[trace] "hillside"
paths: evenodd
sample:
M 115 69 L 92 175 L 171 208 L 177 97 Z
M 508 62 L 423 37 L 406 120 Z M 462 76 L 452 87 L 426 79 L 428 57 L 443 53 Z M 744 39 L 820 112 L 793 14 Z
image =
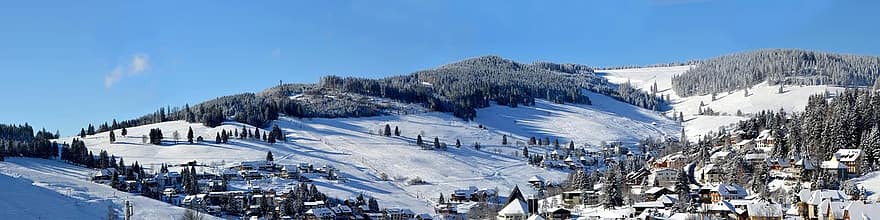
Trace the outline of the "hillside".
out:
M 749 88 L 765 82 L 771 85 L 783 84 L 790 85 L 823 85 L 868 87 L 876 84 L 880 75 L 880 57 L 833 53 L 795 49 L 764 49 L 721 56 L 701 61 L 692 68 L 683 72 L 672 78 L 672 87 L 680 96 L 707 95 L 713 93 L 722 93 Z
M 783 93 L 778 93 L 778 86 L 770 85 L 766 82 L 755 85 L 749 89 L 740 89 L 717 94 L 714 101 L 711 94 L 696 96 L 682 97 L 672 89 L 673 77 L 684 73 L 696 67 L 693 66 L 677 66 L 673 67 L 638 68 L 632 69 L 606 70 L 599 72 L 611 82 L 616 83 L 625 83 L 629 81 L 634 87 L 647 91 L 656 83 L 658 94 L 670 97 L 671 110 L 664 112 L 669 118 L 683 113 L 685 131 L 689 139 L 693 140 L 711 131 L 717 131 L 719 126 L 726 126 L 747 119 L 746 115 L 764 111 L 777 111 L 782 109 L 788 112 L 797 111 L 803 111 L 808 102 L 809 96 L 815 94 L 836 93 L 841 91 L 845 88 L 822 85 L 804 86 L 783 86 Z M 700 108 L 704 110 L 710 109 L 719 115 L 699 115 Z M 738 116 L 737 111 L 743 112 L 743 116 Z M 705 105 L 700 107 L 701 101 Z
M 593 105 L 559 104 L 538 99 L 534 106 L 511 107 L 496 105 L 478 110 L 475 121 L 464 121 L 446 113 L 433 112 L 404 115 L 391 115 L 372 117 L 325 119 L 300 119 L 282 116 L 279 120 L 271 122 L 283 130 L 289 142 L 273 144 L 251 140 L 230 140 L 229 144 L 213 144 L 215 134 L 222 129 L 239 130 L 246 124 L 231 122 L 212 128 L 200 124 L 175 121 L 128 128 L 128 137 L 118 137 L 116 143 L 109 143 L 107 132 L 84 138 L 91 151 L 107 150 L 111 154 L 122 157 L 129 163 L 136 161 L 148 168 L 156 169 L 159 163 L 181 163 L 197 159 L 200 163 L 221 165 L 234 162 L 264 159 L 267 151 L 272 151 L 278 163 L 291 165 L 306 162 L 317 166 L 330 165 L 336 167 L 349 182 L 339 184 L 321 179 L 314 180 L 320 189 L 335 197 L 348 198 L 362 192 L 375 197 L 384 205 L 410 207 L 419 212 L 431 212 L 430 203 L 441 193 L 450 193 L 454 190 L 474 186 L 506 192 L 518 184 L 527 194 L 533 193 L 526 185 L 526 180 L 533 175 L 539 175 L 553 182 L 562 182 L 567 175 L 564 171 L 543 169 L 529 166 L 521 155 L 522 148 L 513 145 L 518 141 L 525 142 L 531 137 L 558 139 L 563 144 L 573 141 L 580 147 L 592 148 L 603 141 L 619 141 L 632 143 L 647 138 L 676 137 L 680 128 L 676 123 L 648 110 L 633 106 L 603 95 L 585 92 L 586 96 L 595 101 Z M 195 144 L 175 143 L 170 134 L 176 131 L 184 135 L 190 126 L 196 135 L 211 141 Z M 165 142 L 162 146 L 142 144 L 141 136 L 153 128 L 161 128 L 165 134 Z M 414 144 L 417 134 L 422 134 L 426 143 L 432 143 L 435 136 L 449 147 L 444 151 L 422 150 Z M 375 135 L 386 124 L 398 127 L 402 134 L 399 138 Z M 278 179 L 255 184 L 284 189 L 286 185 Z M 407 185 L 404 180 L 417 177 L 426 180 L 430 185 Z M 530 152 L 549 152 L 548 147 L 531 147 Z M 501 146 L 502 135 L 508 135 L 510 146 Z M 379 177 L 383 173 L 396 181 L 382 182 Z M 454 148 L 456 138 L 462 142 L 462 148 Z M 483 146 L 479 151 L 472 146 L 477 141 Z
M 183 213 L 184 209 L 167 203 L 128 193 L 124 193 L 105 185 L 94 183 L 88 180 L 93 170 L 72 165 L 54 160 L 27 158 L 10 158 L 5 162 L 0 163 L 0 187 L 4 187 L 0 192 L 0 210 L 0 218 L 5 219 L 106 219 L 108 214 L 108 205 L 112 204 L 117 216 L 121 219 L 123 203 L 126 199 L 134 204 L 134 219 L 175 219 Z

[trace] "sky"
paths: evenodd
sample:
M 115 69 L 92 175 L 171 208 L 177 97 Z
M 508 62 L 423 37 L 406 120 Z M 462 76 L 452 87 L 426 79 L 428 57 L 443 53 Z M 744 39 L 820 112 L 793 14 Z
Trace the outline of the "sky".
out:
M 495 55 L 522 62 L 543 61 L 579 63 L 594 66 L 664 63 L 697 59 L 762 48 L 799 48 L 867 55 L 880 55 L 880 46 L 877 42 L 880 1 L 729 1 L 695 0 L 605 1 L 438 1 L 416 0 L 390 1 L 161 1 L 36 1 L 0 2 L 0 87 L 4 103 L 0 109 L 0 123 L 13 124 L 28 123 L 35 127 L 61 131 L 62 135 L 73 135 L 88 124 L 136 118 L 164 106 L 179 106 L 198 103 L 219 96 L 259 91 L 283 82 L 317 82 L 321 76 L 331 74 L 372 78 L 404 74 L 476 56 Z

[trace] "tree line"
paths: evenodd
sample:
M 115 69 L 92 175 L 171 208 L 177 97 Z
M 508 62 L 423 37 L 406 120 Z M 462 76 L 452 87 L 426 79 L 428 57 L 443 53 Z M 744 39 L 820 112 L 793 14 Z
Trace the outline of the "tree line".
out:
M 712 93 L 727 92 L 739 89 L 746 89 L 768 80 L 770 85 L 803 85 L 880 86 L 877 79 L 880 74 L 880 57 L 832 53 L 794 49 L 767 49 L 748 52 L 731 54 L 701 61 L 694 68 L 672 78 L 672 87 L 677 94 L 682 96 L 703 95 Z

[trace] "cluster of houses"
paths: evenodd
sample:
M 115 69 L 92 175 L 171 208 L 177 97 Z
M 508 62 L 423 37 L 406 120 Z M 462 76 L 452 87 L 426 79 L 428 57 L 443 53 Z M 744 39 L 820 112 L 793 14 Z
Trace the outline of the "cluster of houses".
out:
M 874 201 L 866 201 L 865 190 L 847 191 L 823 189 L 810 189 L 809 177 L 820 174 L 834 178 L 841 182 L 861 175 L 860 165 L 866 154 L 858 149 L 839 149 L 830 159 L 823 161 L 807 157 L 775 158 L 770 156 L 776 142 L 769 131 L 763 131 L 757 138 L 748 140 L 731 139 L 711 149 L 709 160 L 694 160 L 692 156 L 678 152 L 659 157 L 651 157 L 649 152 L 629 152 L 624 148 L 617 150 L 604 149 L 596 154 L 584 153 L 581 160 L 573 160 L 575 154 L 560 154 L 556 151 L 549 152 L 544 160 L 544 167 L 560 167 L 555 165 L 561 162 L 563 168 L 579 169 L 592 158 L 596 159 L 593 163 L 608 164 L 631 158 L 642 159 L 647 165 L 625 174 L 622 184 L 628 195 L 626 205 L 615 212 L 602 212 L 603 190 L 598 184 L 592 189 L 561 192 L 555 195 L 537 195 L 541 199 L 511 199 L 499 212 L 496 218 L 500 220 L 551 219 L 774 219 L 830 220 L 880 219 L 880 205 Z M 783 199 L 769 197 L 737 184 L 724 181 L 742 174 L 730 173 L 721 166 L 735 157 L 742 158 L 743 163 L 755 168 L 759 165 L 767 169 L 775 190 L 786 189 Z M 534 176 L 527 182 L 537 189 L 544 185 L 544 179 Z M 595 156 L 605 156 L 601 161 Z M 688 208 L 682 208 L 681 204 L 687 204 Z M 686 182 L 684 189 L 678 189 Z M 685 194 L 688 198 L 679 198 Z
M 158 172 L 128 181 L 123 175 L 118 177 L 119 190 L 136 193 L 179 206 L 204 212 L 216 216 L 262 217 L 272 219 L 294 219 L 284 213 L 291 213 L 290 207 L 297 207 L 297 212 L 301 212 L 296 219 L 314 219 L 329 220 L 352 219 L 413 219 L 419 216 L 409 209 L 395 208 L 379 209 L 378 204 L 373 201 L 368 202 L 361 198 L 353 198 L 345 200 L 331 200 L 327 198 L 298 198 L 293 190 L 277 190 L 273 188 L 264 189 L 248 183 L 270 178 L 283 178 L 292 185 L 308 190 L 312 178 L 322 178 L 330 182 L 338 182 L 345 181 L 337 169 L 327 165 L 318 167 L 308 163 L 301 163 L 297 165 L 280 165 L 268 160 L 239 162 L 221 167 L 209 167 L 192 162 L 178 166 L 184 168 L 198 166 L 202 167 L 201 172 L 193 174 L 198 186 L 198 193 L 192 194 L 185 193 L 185 175 L 176 171 Z M 93 181 L 105 184 L 111 184 L 112 176 L 116 171 L 112 168 L 98 170 L 93 176 Z M 234 189 L 231 184 L 246 185 L 246 189 Z M 287 204 L 294 201 L 303 203 L 293 206 Z M 421 218 L 428 217 L 421 214 Z M 333 201 L 332 205 L 327 201 Z

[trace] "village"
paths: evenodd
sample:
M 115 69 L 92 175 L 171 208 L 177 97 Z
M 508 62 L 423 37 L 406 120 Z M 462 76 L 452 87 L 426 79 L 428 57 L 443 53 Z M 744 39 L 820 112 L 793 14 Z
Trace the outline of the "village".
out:
M 185 164 L 163 165 L 153 173 L 134 173 L 134 177 L 127 176 L 118 170 L 125 167 L 113 167 L 98 170 L 92 178 L 93 182 L 110 185 L 121 191 L 138 194 L 196 211 L 219 217 L 227 217 L 254 219 L 319 219 L 323 220 L 338 219 L 432 219 L 426 214 L 418 214 L 407 208 L 396 207 L 380 208 L 378 200 L 364 195 L 345 199 L 330 198 L 321 193 L 312 182 L 317 179 L 334 184 L 344 183 L 347 179 L 329 164 L 317 167 L 313 164 L 301 163 L 294 165 L 275 164 L 270 152 L 265 160 L 236 162 L 227 164 L 200 164 L 194 161 Z
M 769 130 L 765 130 L 755 139 L 743 139 L 736 135 L 719 135 L 713 142 L 717 144 L 695 154 L 665 149 L 677 145 L 676 141 L 643 143 L 630 146 L 612 143 L 603 147 L 600 151 L 588 152 L 582 149 L 554 150 L 530 158 L 531 164 L 549 169 L 568 169 L 574 172 L 565 183 L 548 182 L 538 175 L 528 180 L 529 186 L 539 190 L 537 195 L 522 195 L 518 188 L 514 189 L 497 212 L 495 219 L 502 220 L 570 219 L 784 219 L 818 220 L 880 219 L 880 203 L 868 199 L 868 191 L 846 181 L 862 175 L 861 165 L 866 155 L 859 149 L 840 149 L 828 160 L 818 160 L 807 157 L 780 158 L 770 156 L 776 141 Z M 745 177 L 766 178 L 769 184 L 744 186 L 751 183 Z M 445 210 L 454 200 L 438 205 L 438 210 Z M 699 154 L 708 154 L 709 160 L 698 159 Z M 744 173 L 729 172 L 746 168 Z M 740 164 L 739 168 L 730 168 L 731 164 Z M 812 181 L 813 177 L 820 178 L 818 182 Z M 661 152 L 670 152 L 661 156 L 657 154 Z

